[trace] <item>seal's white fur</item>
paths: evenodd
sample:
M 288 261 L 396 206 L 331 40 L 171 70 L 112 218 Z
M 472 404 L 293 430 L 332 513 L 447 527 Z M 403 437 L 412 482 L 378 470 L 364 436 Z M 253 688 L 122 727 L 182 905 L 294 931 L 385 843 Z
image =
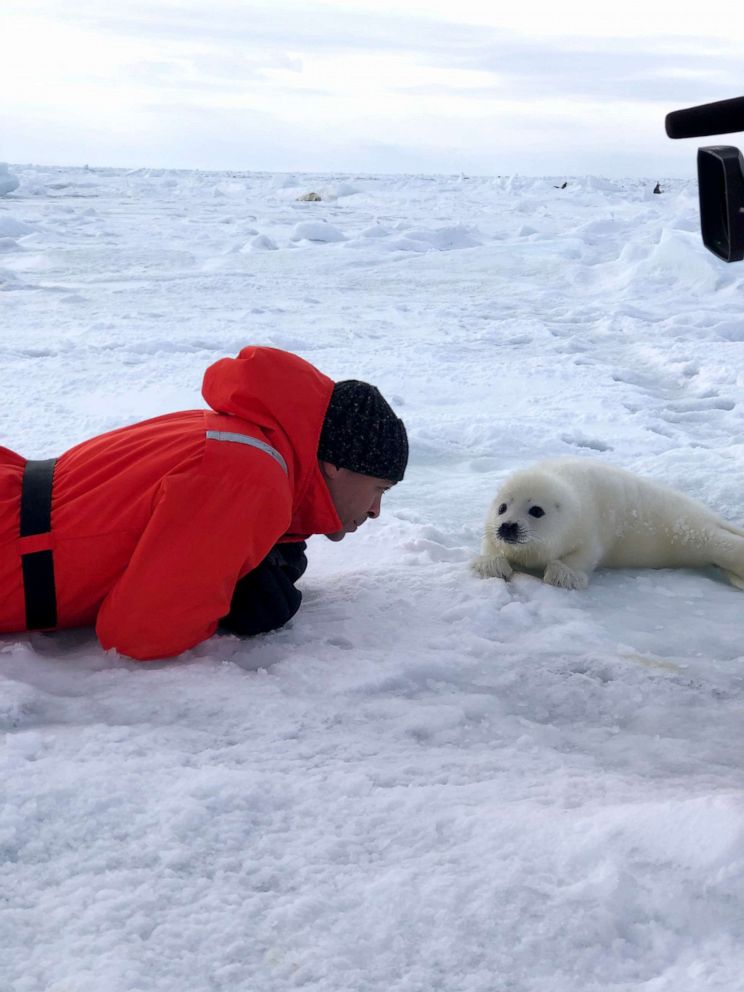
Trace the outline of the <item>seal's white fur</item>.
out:
M 482 576 L 509 579 L 514 569 L 544 569 L 544 582 L 567 588 L 585 588 L 593 570 L 598 567 L 658 568 L 719 566 L 736 586 L 744 590 L 744 531 L 715 515 L 702 504 L 674 490 L 599 461 L 565 458 L 545 461 L 511 476 L 501 487 L 487 514 L 481 555 L 472 562 L 473 569 Z

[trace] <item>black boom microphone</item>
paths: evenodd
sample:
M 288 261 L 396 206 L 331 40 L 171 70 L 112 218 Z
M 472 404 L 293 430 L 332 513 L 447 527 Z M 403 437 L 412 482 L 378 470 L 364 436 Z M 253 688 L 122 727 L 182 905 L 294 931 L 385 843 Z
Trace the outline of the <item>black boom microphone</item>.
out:
M 718 145 L 698 148 L 697 165 L 701 232 L 704 245 L 725 262 L 744 261 L 744 158 L 737 147 Z M 666 134 L 672 139 L 689 138 L 720 134 L 744 130 L 744 96 L 670 112 L 665 119 Z
M 721 134 L 744 130 L 744 96 L 683 109 L 669 113 L 664 120 L 667 136 L 673 139 L 679 139 Z

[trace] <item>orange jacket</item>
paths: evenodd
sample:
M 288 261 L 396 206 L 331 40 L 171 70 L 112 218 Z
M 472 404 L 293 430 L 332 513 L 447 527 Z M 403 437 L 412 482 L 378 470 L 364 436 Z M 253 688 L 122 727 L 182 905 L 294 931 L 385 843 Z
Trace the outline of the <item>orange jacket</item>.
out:
M 59 628 L 94 624 L 102 646 L 141 660 L 173 656 L 210 637 L 229 610 L 236 581 L 259 564 L 275 543 L 340 530 L 341 524 L 318 466 L 317 444 L 334 383 L 302 358 L 276 349 L 251 347 L 206 369 L 202 394 L 212 409 L 176 412 L 104 434 L 76 446 L 59 457 L 55 468 L 51 534 L 19 538 L 20 494 L 25 458 L 0 446 L 0 632 L 26 629 L 20 554 L 51 548 L 53 550 Z M 243 435 L 267 443 L 284 458 L 287 472 L 273 456 L 245 443 L 207 438 L 207 431 Z

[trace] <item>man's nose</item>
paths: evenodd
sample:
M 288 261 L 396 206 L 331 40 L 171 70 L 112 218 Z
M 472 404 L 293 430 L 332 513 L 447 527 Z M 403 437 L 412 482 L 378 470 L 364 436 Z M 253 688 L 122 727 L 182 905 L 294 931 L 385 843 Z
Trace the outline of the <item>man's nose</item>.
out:
M 372 504 L 368 512 L 368 517 L 375 519 L 380 516 L 381 508 L 381 500 L 383 496 L 379 495 Z

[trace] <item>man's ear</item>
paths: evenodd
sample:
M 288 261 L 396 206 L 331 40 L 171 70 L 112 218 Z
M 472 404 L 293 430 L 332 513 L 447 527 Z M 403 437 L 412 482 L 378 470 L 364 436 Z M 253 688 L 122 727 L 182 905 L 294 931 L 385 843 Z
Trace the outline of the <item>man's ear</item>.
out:
M 340 471 L 339 467 L 329 462 L 319 459 L 319 464 L 320 470 L 325 479 L 335 479 L 338 475 Z

